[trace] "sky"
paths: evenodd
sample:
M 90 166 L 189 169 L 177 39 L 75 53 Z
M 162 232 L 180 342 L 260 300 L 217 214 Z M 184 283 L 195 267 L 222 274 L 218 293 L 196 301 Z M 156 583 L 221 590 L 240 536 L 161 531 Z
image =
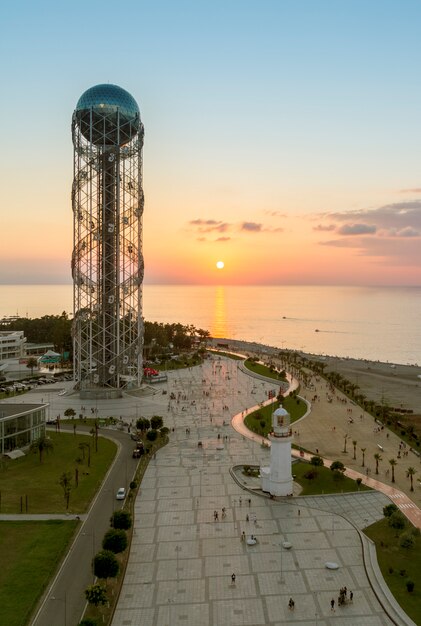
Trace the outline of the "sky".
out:
M 421 64 L 421 3 L 417 0 L 229 0 L 128 1 L 118 4 L 109 0 L 63 2 L 18 0 L 1 8 L 0 49 L 3 61 L 3 95 L 0 101 L 2 132 L 0 203 L 0 284 L 71 282 L 70 261 L 73 243 L 71 202 L 72 166 L 71 115 L 82 92 L 96 84 L 112 82 L 129 91 L 138 102 L 145 131 L 143 166 L 145 201 L 143 236 L 145 283 L 176 284 L 253 284 L 421 285 L 421 82 L 418 75 Z M 224 269 L 216 269 L 216 262 L 223 261 Z

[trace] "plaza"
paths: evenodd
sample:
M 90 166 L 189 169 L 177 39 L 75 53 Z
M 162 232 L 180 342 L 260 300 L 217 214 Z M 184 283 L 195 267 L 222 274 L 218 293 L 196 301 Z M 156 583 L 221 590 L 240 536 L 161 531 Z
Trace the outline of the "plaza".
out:
M 374 546 L 360 531 L 381 518 L 383 506 L 391 502 L 384 494 L 374 491 L 351 494 L 271 499 L 262 493 L 258 481 L 242 475 L 242 465 L 267 465 L 270 452 L 268 448 L 236 431 L 233 426 L 247 411 L 266 400 L 275 383 L 261 380 L 244 372 L 239 361 L 212 356 L 200 366 L 169 372 L 167 382 L 110 400 L 81 400 L 66 383 L 64 396 L 60 385 L 31 391 L 27 401 L 32 401 L 41 394 L 50 405 L 50 415 L 62 414 L 71 405 L 76 412 L 103 418 L 113 414 L 129 425 L 141 416 L 161 415 L 170 430 L 170 441 L 149 463 L 135 503 L 134 533 L 125 577 L 113 620 L 113 626 L 241 626 L 293 624 L 326 626 L 332 624 L 351 626 L 357 622 L 369 626 L 413 624 L 396 603 L 384 583 L 377 564 Z M 353 593 L 353 601 L 337 607 L 338 591 L 345 586 Z M 321 427 L 311 446 L 322 448 L 325 429 Z M 304 423 L 313 419 L 312 413 L 296 425 L 303 432 Z M 258 540 L 252 546 L 247 541 L 252 534 Z M 289 598 L 295 601 L 294 611 L 288 608 Z M 338 565 L 337 569 L 328 569 L 327 564 Z M 335 611 L 330 610 L 332 598 L 335 602 Z M 101 428 L 105 436 L 113 432 Z
M 135 507 L 135 529 L 126 576 L 112 624 L 116 626 L 146 625 L 227 626 L 268 624 L 339 625 L 361 623 L 371 626 L 395 624 L 412 624 L 396 604 L 390 593 L 382 586 L 372 544 L 359 531 L 382 517 L 382 508 L 390 499 L 377 492 L 272 500 L 262 495 L 259 488 L 233 469 L 244 464 L 259 464 L 267 458 L 268 450 L 233 431 L 230 424 L 230 416 L 264 400 L 273 385 L 257 380 L 242 372 L 236 361 L 214 358 L 195 369 L 176 372 L 170 377 L 168 390 L 175 398 L 168 403 L 165 423 L 174 430 L 167 445 L 148 466 Z M 353 601 L 332 611 L 330 602 L 344 586 L 353 591 Z M 241 540 L 243 534 L 257 537 L 255 546 Z M 293 612 L 287 607 L 290 596 L 296 604 Z M 338 570 L 326 569 L 326 563 L 338 564 Z

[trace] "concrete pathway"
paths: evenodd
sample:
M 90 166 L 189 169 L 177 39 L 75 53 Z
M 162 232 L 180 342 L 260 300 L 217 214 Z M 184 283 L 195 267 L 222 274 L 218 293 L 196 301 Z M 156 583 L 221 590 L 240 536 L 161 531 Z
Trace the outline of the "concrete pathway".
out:
M 147 470 L 136 502 L 134 534 L 126 576 L 112 624 L 118 626 L 242 626 L 300 624 L 304 626 L 351 625 L 359 623 L 369 626 L 413 624 L 395 604 L 370 561 L 365 558 L 359 529 L 382 517 L 382 509 L 388 498 L 375 492 L 275 501 L 258 495 L 246 484 L 233 480 L 230 470 L 233 466 L 268 461 L 269 450 L 230 429 L 230 415 L 242 415 L 246 408 L 264 401 L 271 385 L 254 379 L 243 373 L 235 361 L 211 359 L 202 366 L 170 378 L 168 391 L 176 397 L 168 403 L 166 421 L 173 429 L 170 444 L 159 452 Z M 344 586 L 353 591 L 353 602 L 331 611 L 331 598 L 337 600 L 339 589 Z M 249 546 L 241 538 L 243 531 L 247 539 L 256 534 L 258 543 Z M 290 596 L 295 602 L 294 612 L 287 609 Z M 326 569 L 326 562 L 338 564 L 337 570 Z M 290 550 L 283 547 L 284 540 L 291 544 Z

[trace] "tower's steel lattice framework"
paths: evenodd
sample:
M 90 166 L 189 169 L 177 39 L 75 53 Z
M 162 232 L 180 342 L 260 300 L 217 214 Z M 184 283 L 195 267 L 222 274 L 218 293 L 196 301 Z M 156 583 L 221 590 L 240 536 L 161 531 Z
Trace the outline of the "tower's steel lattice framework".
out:
M 143 330 L 142 307 L 142 286 L 144 270 L 142 250 L 142 218 L 144 203 L 142 184 L 142 152 L 144 133 L 137 104 L 129 93 L 114 85 L 106 84 L 93 87 L 85 92 L 78 101 L 72 120 L 72 133 L 74 148 L 74 175 L 72 191 L 72 204 L 74 220 L 74 243 L 72 259 L 72 271 L 74 290 L 74 310 L 73 333 L 75 379 L 82 395 L 94 394 L 98 397 L 119 394 L 122 388 L 140 385 L 142 373 Z

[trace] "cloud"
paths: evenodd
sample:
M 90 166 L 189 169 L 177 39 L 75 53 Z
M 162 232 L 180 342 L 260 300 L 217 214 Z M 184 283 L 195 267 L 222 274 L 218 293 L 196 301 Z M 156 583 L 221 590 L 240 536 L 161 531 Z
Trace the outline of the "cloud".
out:
M 258 234 L 263 233 L 278 233 L 283 232 L 283 228 L 279 227 L 274 228 L 265 226 L 261 223 L 251 222 L 243 222 L 236 224 L 232 224 L 212 219 L 195 219 L 188 222 L 189 230 L 195 232 L 198 236 L 196 241 L 208 241 L 203 235 L 215 233 L 225 233 L 229 232 Z M 214 241 L 229 241 L 231 237 L 220 237 Z
M 414 188 L 410 189 L 404 189 L 400 190 L 400 193 L 421 193 L 421 188 Z
M 354 224 L 345 224 L 336 230 L 337 233 L 343 235 L 351 235 L 374 234 L 377 230 L 375 225 L 371 225 L 362 223 L 356 223 Z
M 252 222 L 244 222 L 241 226 L 240 230 L 251 232 L 261 232 L 262 230 L 262 224 L 260 224 Z
M 314 231 L 325 232 L 335 231 L 336 227 L 334 224 L 324 225 L 320 224 L 312 228 Z
M 285 214 L 275 210 L 273 211 L 266 210 L 264 213 L 267 215 L 271 217 L 276 217 L 286 219 L 288 216 Z
M 215 225 L 219 223 L 221 223 L 214 220 L 210 220 L 194 219 L 196 220 L 191 220 L 189 223 L 193 225 Z
M 407 227 L 402 229 L 396 232 L 394 236 L 399 237 L 417 237 L 421 236 L 421 230 L 418 230 L 409 226 Z
M 190 226 L 194 226 L 199 233 L 224 232 L 230 229 L 231 225 L 227 223 L 210 219 L 208 220 L 196 219 L 190 221 L 189 224 Z
M 318 215 L 322 228 L 317 227 L 313 228 L 322 232 L 324 229 L 332 231 L 338 237 L 325 241 L 318 241 L 320 245 L 352 250 L 357 255 L 371 260 L 386 267 L 402 267 L 419 269 L 421 264 L 421 199 L 408 202 L 403 202 L 386 205 L 376 208 L 326 213 Z M 335 224 L 334 230 L 330 227 Z

